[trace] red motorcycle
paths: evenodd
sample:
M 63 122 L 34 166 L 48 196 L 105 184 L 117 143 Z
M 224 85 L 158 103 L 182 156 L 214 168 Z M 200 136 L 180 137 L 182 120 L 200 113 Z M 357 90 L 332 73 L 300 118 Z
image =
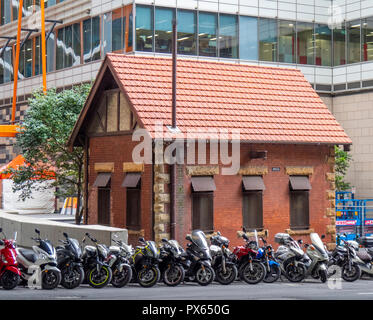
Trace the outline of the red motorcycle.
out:
M 17 256 L 15 248 L 15 243 L 14 245 L 15 240 L 8 240 L 0 227 L 0 232 L 4 234 L 4 239 L 0 240 L 0 253 L 1 257 L 0 262 L 0 284 L 4 289 L 9 290 L 15 288 L 18 284 L 20 280 L 20 276 L 21 274 L 18 268 L 18 264 L 16 260 L 16 256 Z
M 246 234 L 246 230 L 247 229 L 243 228 L 244 233 L 242 236 L 245 241 L 245 245 L 235 247 L 233 251 L 235 256 L 235 260 L 239 273 L 240 279 L 250 284 L 254 284 L 258 283 L 264 279 L 266 275 L 266 269 L 264 265 L 260 261 L 256 259 L 258 252 L 258 247 L 257 242 L 248 238 Z

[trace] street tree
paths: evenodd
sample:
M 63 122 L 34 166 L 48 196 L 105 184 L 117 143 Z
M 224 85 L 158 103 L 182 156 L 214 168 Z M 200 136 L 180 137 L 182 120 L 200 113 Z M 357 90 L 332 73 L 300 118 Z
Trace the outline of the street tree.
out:
M 67 141 L 91 88 L 91 84 L 86 84 L 59 92 L 54 89 L 49 89 L 45 95 L 41 90 L 34 92 L 29 101 L 29 106 L 16 139 L 16 145 L 25 159 L 25 164 L 16 170 L 9 169 L 12 174 L 13 190 L 20 192 L 20 199 L 25 200 L 31 197 L 32 190 L 39 190 L 47 188 L 47 184 L 39 183 L 47 180 L 55 187 L 56 195 L 65 197 L 77 195 L 77 211 L 75 217 L 76 224 L 81 224 L 83 209 L 79 210 L 81 203 L 81 196 L 83 192 L 83 181 L 84 149 L 77 147 L 71 152 L 67 146 Z
M 335 146 L 335 178 L 336 190 L 339 191 L 343 191 L 351 189 L 351 185 L 350 183 L 345 181 L 345 176 L 352 160 L 352 156 L 347 152 L 337 146 Z

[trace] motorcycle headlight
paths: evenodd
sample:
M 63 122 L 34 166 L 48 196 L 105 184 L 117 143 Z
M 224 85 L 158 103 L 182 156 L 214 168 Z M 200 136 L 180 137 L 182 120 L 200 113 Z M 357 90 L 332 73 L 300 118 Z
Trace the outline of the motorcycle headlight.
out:
M 8 262 L 5 257 L 4 255 L 1 255 L 2 262 L 5 264 L 9 263 Z

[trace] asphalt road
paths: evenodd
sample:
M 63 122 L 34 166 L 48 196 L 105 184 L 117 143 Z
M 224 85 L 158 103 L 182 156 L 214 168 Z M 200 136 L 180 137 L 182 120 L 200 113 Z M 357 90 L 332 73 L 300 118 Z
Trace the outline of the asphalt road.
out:
M 311 278 L 299 283 L 291 283 L 285 280 L 270 284 L 262 283 L 251 285 L 238 281 L 226 287 L 215 282 L 208 286 L 202 287 L 195 283 L 187 282 L 176 287 L 167 287 L 162 282 L 151 288 L 142 288 L 138 284 L 132 283 L 122 288 L 114 288 L 111 285 L 101 289 L 95 289 L 83 284 L 78 288 L 70 290 L 59 287 L 53 290 L 38 290 L 21 287 L 18 287 L 10 291 L 0 290 L 0 300 L 355 300 L 373 300 L 373 279 L 361 279 L 352 283 L 336 280 L 332 280 L 326 283 L 322 283 Z

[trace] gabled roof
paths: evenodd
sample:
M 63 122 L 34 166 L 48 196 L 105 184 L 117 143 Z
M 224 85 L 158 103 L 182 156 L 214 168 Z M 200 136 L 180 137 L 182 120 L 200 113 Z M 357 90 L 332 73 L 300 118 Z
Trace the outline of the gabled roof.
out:
M 353 143 L 318 95 L 299 70 L 283 68 L 198 60 L 177 59 L 177 126 L 183 134 L 194 132 L 198 135 L 211 129 L 216 130 L 235 129 L 240 131 L 240 139 L 248 142 L 263 143 L 349 144 Z M 109 68 L 123 93 L 127 96 L 141 127 L 147 129 L 151 136 L 155 138 L 155 124 L 162 120 L 164 132 L 168 132 L 167 125 L 171 125 L 172 113 L 171 103 L 172 99 L 172 59 L 167 57 L 157 57 L 115 54 L 107 54 L 96 81 L 100 80 L 100 73 Z M 74 143 L 90 104 L 88 99 L 70 138 L 70 143 Z

